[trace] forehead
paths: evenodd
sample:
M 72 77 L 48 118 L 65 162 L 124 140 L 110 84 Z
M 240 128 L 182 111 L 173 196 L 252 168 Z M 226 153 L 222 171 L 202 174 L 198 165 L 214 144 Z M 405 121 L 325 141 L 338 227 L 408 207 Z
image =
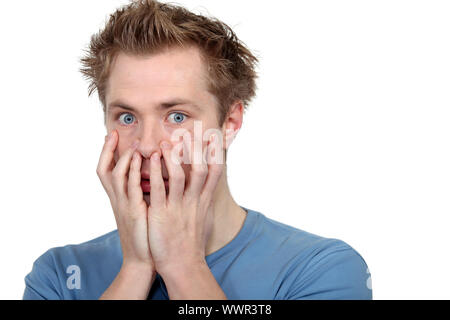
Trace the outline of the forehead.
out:
M 136 99 L 136 101 L 151 103 L 155 103 L 159 100 L 169 99 L 173 96 L 180 96 L 192 99 L 200 99 L 207 93 L 206 68 L 198 49 L 194 47 L 187 48 L 173 48 L 160 54 L 142 57 L 133 55 L 129 55 L 121 52 L 117 55 L 111 67 L 110 75 L 108 79 L 107 92 L 106 97 L 108 102 L 118 98 Z

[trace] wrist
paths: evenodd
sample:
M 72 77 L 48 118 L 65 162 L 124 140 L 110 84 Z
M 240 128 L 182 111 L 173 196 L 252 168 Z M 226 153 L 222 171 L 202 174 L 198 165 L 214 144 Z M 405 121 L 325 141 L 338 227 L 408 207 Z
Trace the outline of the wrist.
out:
M 152 285 L 156 277 L 156 273 L 148 265 L 138 264 L 123 263 L 121 269 L 112 283 L 99 299 L 114 300 L 118 299 L 121 300 L 126 299 L 139 300 L 143 300 L 147 299 L 149 293 Z
M 138 274 L 142 276 L 151 276 L 156 274 L 156 270 L 152 264 L 137 262 L 125 262 L 125 260 L 122 264 L 120 271 L 123 274 L 130 275 L 128 274 L 133 274 L 137 275 Z
M 178 277 L 188 277 L 192 275 L 205 268 L 209 268 L 207 264 L 205 259 L 198 259 L 200 260 L 178 261 L 171 263 L 165 263 L 163 268 L 158 269 L 158 272 L 164 280 L 170 278 L 174 279 Z

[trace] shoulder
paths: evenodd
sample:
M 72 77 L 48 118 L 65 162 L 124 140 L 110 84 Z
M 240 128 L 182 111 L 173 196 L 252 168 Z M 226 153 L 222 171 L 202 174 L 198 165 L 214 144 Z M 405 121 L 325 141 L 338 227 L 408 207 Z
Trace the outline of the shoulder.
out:
M 117 230 L 114 230 L 91 240 L 77 244 L 69 244 L 64 246 L 54 247 L 49 249 L 36 260 L 35 264 L 56 265 L 56 266 L 70 263 L 82 266 L 103 260 L 114 256 L 120 248 L 120 241 Z
M 302 267 L 297 269 L 293 275 L 292 282 L 288 293 L 289 299 L 311 299 L 366 300 L 372 299 L 371 275 L 367 263 L 358 251 L 344 241 L 337 239 L 328 239 L 324 244 L 313 249 Z
M 23 299 L 66 299 L 67 280 L 68 276 L 75 271 L 85 270 L 92 274 L 104 267 L 111 268 L 111 261 L 117 261 L 117 257 L 121 257 L 120 250 L 120 240 L 116 229 L 103 235 L 82 243 L 62 246 L 50 248 L 41 255 L 34 261 L 31 272 L 25 276 L 25 282 L 26 285 Z
M 269 247 L 273 246 L 287 254 L 291 253 L 291 254 L 296 256 L 301 255 L 305 258 L 310 257 L 323 250 L 339 250 L 345 248 L 349 248 L 349 245 L 341 240 L 324 237 L 275 220 L 270 218 L 259 212 L 255 211 L 257 217 L 256 219 L 258 226 L 256 237 L 268 243 Z
M 333 238 L 329 238 L 308 232 L 292 226 L 276 221 L 258 213 L 260 222 L 260 237 L 265 244 L 266 248 L 273 248 L 272 256 L 279 261 L 282 261 L 286 270 L 282 284 L 279 290 L 279 296 L 285 299 L 372 299 L 371 276 L 368 266 L 361 254 L 345 241 Z

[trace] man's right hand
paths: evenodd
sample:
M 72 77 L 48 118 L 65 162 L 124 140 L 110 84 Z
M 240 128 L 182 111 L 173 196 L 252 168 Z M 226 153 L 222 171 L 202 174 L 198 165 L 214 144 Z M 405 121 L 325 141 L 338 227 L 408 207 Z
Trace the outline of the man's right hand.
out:
M 156 273 L 148 242 L 147 219 L 148 208 L 143 196 L 141 185 L 141 155 L 135 151 L 139 141 L 124 152 L 115 164 L 114 153 L 117 147 L 119 138 L 118 134 L 114 129 L 110 134 L 109 139 L 105 139 L 105 143 L 103 147 L 97 169 L 97 173 L 105 190 L 109 197 L 115 217 L 121 244 L 123 256 L 122 268 L 117 277 L 101 298 L 109 298 L 134 299 L 145 298 L 155 278 Z

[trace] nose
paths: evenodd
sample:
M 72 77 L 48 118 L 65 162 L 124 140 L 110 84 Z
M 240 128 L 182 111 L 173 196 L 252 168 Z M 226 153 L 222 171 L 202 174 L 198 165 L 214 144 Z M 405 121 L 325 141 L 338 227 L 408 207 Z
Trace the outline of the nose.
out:
M 167 139 L 166 135 L 163 130 L 157 122 L 149 120 L 141 125 L 138 131 L 136 139 L 141 140 L 136 150 L 141 153 L 142 157 L 145 159 L 150 159 L 150 156 L 156 151 L 160 151 L 160 142 Z

